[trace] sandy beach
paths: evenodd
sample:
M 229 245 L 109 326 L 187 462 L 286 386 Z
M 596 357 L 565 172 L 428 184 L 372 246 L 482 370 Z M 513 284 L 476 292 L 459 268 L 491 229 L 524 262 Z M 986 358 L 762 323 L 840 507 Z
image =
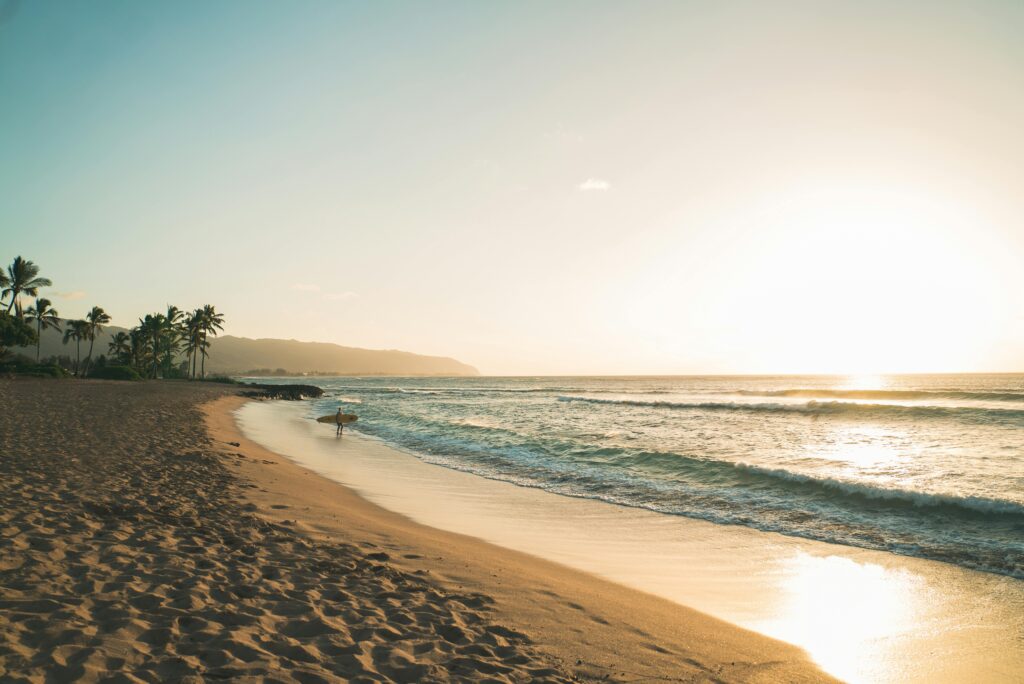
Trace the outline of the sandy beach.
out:
M 9 681 L 140 681 L 250 679 L 274 681 L 531 681 L 828 681 L 799 649 L 659 599 L 558 565 L 467 537 L 422 526 L 361 499 L 352 492 L 242 438 L 230 413 L 245 401 L 230 387 L 176 383 L 53 382 L 25 380 L 0 383 L 5 411 L 0 419 L 4 508 L 0 516 L 0 678 Z

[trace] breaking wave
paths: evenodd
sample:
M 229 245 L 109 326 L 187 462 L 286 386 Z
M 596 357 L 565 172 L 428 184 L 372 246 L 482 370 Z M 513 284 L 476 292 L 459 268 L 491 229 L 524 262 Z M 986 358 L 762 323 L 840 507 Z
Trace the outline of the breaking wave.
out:
M 861 403 L 834 401 L 811 401 L 803 403 L 694 402 L 632 399 L 618 399 L 563 395 L 558 397 L 558 401 L 617 405 L 676 410 L 720 411 L 787 414 L 802 414 L 814 416 L 879 416 L 952 419 L 963 418 L 984 421 L 1010 421 L 1016 423 L 1024 421 L 1024 409 L 996 409 L 977 407 L 886 404 Z

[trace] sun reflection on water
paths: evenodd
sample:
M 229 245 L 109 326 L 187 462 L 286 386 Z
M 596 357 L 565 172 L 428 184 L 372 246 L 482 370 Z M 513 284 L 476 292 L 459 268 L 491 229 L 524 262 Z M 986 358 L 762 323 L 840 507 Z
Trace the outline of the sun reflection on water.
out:
M 893 650 L 899 636 L 920 628 L 921 578 L 912 573 L 836 556 L 821 557 L 800 553 L 786 559 L 780 573 L 785 580 L 781 599 L 773 618 L 754 628 L 784 641 L 800 644 L 827 671 L 849 682 L 893 680 L 899 671 L 899 654 Z
M 907 456 L 912 439 L 910 435 L 892 428 L 867 425 L 843 425 L 832 429 L 824 440 L 806 444 L 805 449 L 809 457 L 823 460 L 858 471 L 867 470 L 891 469 L 898 466 Z
M 889 379 L 882 375 L 870 374 L 855 374 L 846 376 L 836 385 L 836 389 L 845 390 L 880 390 L 888 388 L 891 383 Z

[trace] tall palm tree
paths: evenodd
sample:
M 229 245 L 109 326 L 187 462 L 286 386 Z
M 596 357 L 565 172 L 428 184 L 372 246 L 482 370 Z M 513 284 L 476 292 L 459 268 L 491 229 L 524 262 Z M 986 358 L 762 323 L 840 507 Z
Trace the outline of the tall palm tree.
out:
M 194 379 L 196 375 L 196 366 L 197 354 L 201 337 L 202 309 L 198 309 L 185 315 L 182 325 L 185 337 L 186 349 L 187 358 L 191 367 L 191 377 Z
M 147 355 L 151 355 L 152 368 L 151 373 L 151 377 L 156 378 L 158 374 L 161 347 L 166 324 L 166 317 L 162 314 L 158 313 L 156 314 L 147 314 L 140 322 L 141 335 L 148 347 L 147 351 Z
M 34 306 L 28 308 L 25 313 L 28 321 L 35 321 L 37 329 L 37 364 L 40 360 L 40 353 L 42 332 L 47 329 L 61 330 L 59 314 L 52 306 L 52 302 L 48 299 L 44 298 L 37 298 Z
M 102 331 L 104 325 L 108 324 L 111 320 L 110 315 L 105 312 L 102 307 L 94 306 L 86 316 L 87 330 L 87 337 L 90 343 L 88 355 L 86 363 L 86 375 L 91 367 L 91 360 L 95 339 L 98 333 Z
M 219 331 L 223 331 L 224 315 L 216 312 L 214 306 L 210 305 L 205 305 L 201 311 L 201 324 L 202 338 L 199 346 L 202 356 L 202 377 L 205 378 L 205 360 L 209 356 L 208 351 L 210 345 L 207 341 L 207 335 L 210 334 L 215 337 Z
M 127 365 L 131 364 L 132 349 L 131 338 L 130 334 L 119 330 L 112 338 L 108 346 L 108 353 L 112 356 L 118 359 L 120 363 Z
M 173 365 L 173 360 L 174 356 L 179 350 L 183 336 L 182 323 L 184 312 L 177 307 L 172 305 L 168 305 L 164 323 L 164 357 L 162 361 L 165 375 L 167 375 Z
M 73 339 L 76 343 L 76 352 L 75 375 L 78 376 L 80 363 L 80 343 L 88 334 L 88 322 L 84 320 L 75 320 L 73 321 L 68 321 L 64 330 L 63 343 L 66 344 Z
M 145 334 L 140 325 L 133 328 L 129 331 L 130 344 L 131 348 L 131 366 L 142 374 L 146 372 L 143 366 L 144 362 L 146 345 Z
M 10 295 L 11 300 L 8 304 L 7 312 L 10 313 L 11 309 L 15 308 L 17 315 L 21 319 L 20 295 L 24 294 L 35 297 L 38 293 L 38 288 L 51 286 L 52 282 L 46 278 L 38 277 L 40 268 L 31 261 L 25 260 L 19 255 L 7 269 L 6 278 L 7 282 L 2 292 L 4 296 Z

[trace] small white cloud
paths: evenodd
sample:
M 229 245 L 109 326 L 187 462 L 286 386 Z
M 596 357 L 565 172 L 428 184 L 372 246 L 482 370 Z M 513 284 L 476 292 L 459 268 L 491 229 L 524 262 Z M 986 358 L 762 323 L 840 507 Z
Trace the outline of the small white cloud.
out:
M 321 289 L 319 285 L 308 283 L 296 283 L 291 285 L 291 289 L 296 291 L 313 292 L 317 292 Z
M 609 182 L 607 180 L 596 178 L 589 178 L 576 186 L 580 191 L 607 191 L 611 187 Z
M 357 297 L 358 296 L 355 292 L 347 291 L 346 292 L 334 293 L 328 293 L 324 295 L 324 299 L 331 301 L 338 301 L 349 300 Z
M 67 300 L 79 300 L 84 299 L 87 295 L 87 293 L 83 291 L 73 291 L 69 292 L 55 292 L 54 295 L 59 298 Z

